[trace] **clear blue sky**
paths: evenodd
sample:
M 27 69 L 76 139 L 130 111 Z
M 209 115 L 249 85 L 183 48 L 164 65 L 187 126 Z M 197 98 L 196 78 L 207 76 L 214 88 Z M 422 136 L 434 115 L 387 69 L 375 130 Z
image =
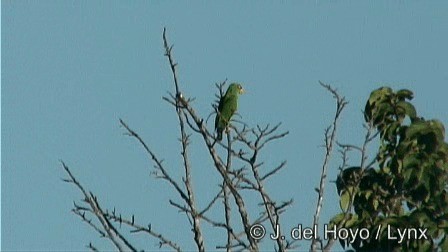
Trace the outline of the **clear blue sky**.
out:
M 316 200 L 315 188 L 318 184 L 323 155 L 322 142 L 324 129 L 330 121 L 335 108 L 333 98 L 317 84 L 320 79 L 338 89 L 350 102 L 343 115 L 338 141 L 360 145 L 363 133 L 361 111 L 370 92 L 383 85 L 414 90 L 417 112 L 426 118 L 438 118 L 448 126 L 448 3 L 444 1 L 324 1 L 243 1 L 200 2 L 156 1 L 6 1 L 2 3 L 1 80 L 2 129 L 1 140 L 1 250 L 83 250 L 90 241 L 101 249 L 110 249 L 110 245 L 70 212 L 73 201 L 82 197 L 73 186 L 63 183 L 60 179 L 66 177 L 58 160 L 63 159 L 86 188 L 94 192 L 105 208 L 115 208 L 125 215 L 135 214 L 137 223 L 152 223 L 152 227 L 181 244 L 184 249 L 195 249 L 186 217 L 169 206 L 168 198 L 181 202 L 168 184 L 149 176 L 152 166 L 142 148 L 135 140 L 123 135 L 124 129 L 119 127 L 118 119 L 122 118 L 141 135 L 166 164 L 174 177 L 181 178 L 181 164 L 176 117 L 172 107 L 160 98 L 173 90 L 169 68 L 164 56 L 161 38 L 163 27 L 167 27 L 169 39 L 174 45 L 174 56 L 179 64 L 179 77 L 185 95 L 195 97 L 194 106 L 204 119 L 210 114 L 215 91 L 214 83 L 227 79 L 243 83 L 247 92 L 240 100 L 239 114 L 251 125 L 282 122 L 282 129 L 290 131 L 290 135 L 260 153 L 270 168 L 282 160 L 287 160 L 287 167 L 267 185 L 279 201 L 294 198 L 294 204 L 283 218 L 283 226 L 287 230 L 301 223 L 306 226 L 311 224 Z M 199 139 L 195 137 L 192 147 L 193 180 L 200 206 L 206 203 L 218 189 L 219 179 Z M 326 223 L 339 209 L 334 184 L 329 184 L 321 222 Z M 206 245 L 209 251 L 215 242 L 224 240 L 224 234 L 206 227 Z M 156 240 L 145 240 L 142 235 L 126 235 L 147 250 L 157 249 Z M 329 180 L 335 179 L 339 159 L 336 155 L 330 168 Z M 264 241 L 263 248 L 272 248 L 273 242 Z M 302 242 L 300 249 L 308 250 L 308 243 Z

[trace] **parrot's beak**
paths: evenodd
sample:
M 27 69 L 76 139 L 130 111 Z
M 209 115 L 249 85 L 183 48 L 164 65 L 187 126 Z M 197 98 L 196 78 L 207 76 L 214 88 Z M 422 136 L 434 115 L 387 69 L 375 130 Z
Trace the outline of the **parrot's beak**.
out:
M 240 94 L 244 94 L 246 92 L 242 87 L 239 91 Z

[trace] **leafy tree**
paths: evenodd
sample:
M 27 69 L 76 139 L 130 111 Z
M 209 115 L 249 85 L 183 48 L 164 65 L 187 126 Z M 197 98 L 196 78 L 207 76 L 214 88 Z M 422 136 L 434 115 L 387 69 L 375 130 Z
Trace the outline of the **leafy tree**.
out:
M 339 228 L 344 228 L 354 231 L 364 229 L 369 231 L 369 237 L 357 237 L 353 240 L 336 237 L 344 248 L 350 246 L 357 251 L 431 251 L 438 248 L 444 251 L 448 251 L 448 197 L 447 193 L 448 173 L 448 145 L 444 139 L 444 127 L 439 120 L 427 120 L 418 116 L 415 107 L 409 102 L 413 97 L 413 92 L 404 89 L 394 92 L 391 88 L 383 87 L 372 92 L 365 107 L 365 120 L 368 125 L 367 143 L 379 135 L 379 148 L 375 159 L 369 164 L 365 164 L 365 155 L 361 161 L 361 165 L 353 167 L 343 167 L 336 181 L 337 189 L 340 196 L 340 205 L 342 212 L 332 218 L 331 223 Z M 400 234 L 406 232 L 404 239 L 400 239 Z M 366 151 L 364 147 L 360 149 L 364 155 Z M 352 146 L 342 146 L 347 150 Z M 377 134 L 371 134 L 376 128 Z

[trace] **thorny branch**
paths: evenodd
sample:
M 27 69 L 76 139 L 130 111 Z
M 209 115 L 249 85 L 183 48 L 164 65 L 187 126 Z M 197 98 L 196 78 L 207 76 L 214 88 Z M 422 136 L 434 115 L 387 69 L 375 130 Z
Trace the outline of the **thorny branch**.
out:
M 327 89 L 333 96 L 336 100 L 337 106 L 334 118 L 331 126 L 326 128 L 324 137 L 325 145 L 325 156 L 324 161 L 322 165 L 322 170 L 320 178 L 319 188 L 317 189 L 318 195 L 318 199 L 315 212 L 313 219 L 313 227 L 316 227 L 315 231 L 318 232 L 319 216 L 320 218 L 321 211 L 323 204 L 323 198 L 326 180 L 329 162 L 333 150 L 333 146 L 335 141 L 338 121 L 341 113 L 347 104 L 348 103 L 345 98 L 340 96 L 335 89 L 334 89 L 329 85 L 320 82 L 320 85 Z M 318 236 L 317 240 L 313 238 L 311 244 L 310 251 L 314 251 L 318 250 L 318 243 L 321 244 L 321 240 Z
M 62 160 L 61 162 L 64 169 L 68 175 L 69 175 L 70 179 L 64 179 L 64 181 L 73 184 L 83 193 L 84 197 L 84 201 L 88 204 L 92 211 L 92 212 L 97 218 L 100 223 L 107 234 L 107 238 L 112 242 L 119 251 L 124 251 L 126 245 L 129 250 L 136 251 L 134 247 L 128 243 L 126 239 L 118 232 L 112 224 L 108 221 L 98 203 L 95 196 L 91 192 L 87 193 L 85 189 L 81 185 L 72 174 L 68 167 Z M 92 223 L 85 218 L 84 214 L 77 214 L 85 221 L 90 225 L 96 227 Z M 95 228 L 95 230 L 99 231 L 99 228 Z M 99 233 L 104 234 L 105 233 Z
M 147 227 L 136 224 L 134 220 L 134 216 L 132 216 L 131 220 L 126 219 L 124 218 L 120 215 L 117 216 L 113 210 L 112 214 L 106 213 L 106 216 L 110 219 L 116 222 L 123 223 L 129 226 L 130 227 L 134 229 L 129 232 L 133 233 L 137 233 L 141 232 L 146 233 L 151 236 L 157 238 L 159 241 L 159 248 L 160 248 L 165 245 L 166 245 L 172 248 L 176 251 L 181 251 L 181 248 L 175 243 L 170 240 L 166 239 L 163 235 L 154 231 L 151 224 L 148 224 Z
M 194 192 L 192 187 L 191 176 L 191 168 L 189 160 L 188 151 L 188 144 L 189 136 L 187 136 L 185 129 L 184 117 L 187 118 L 183 111 L 179 103 L 179 99 L 176 99 L 176 110 L 179 122 L 180 128 L 182 148 L 182 156 L 184 167 L 185 173 L 184 182 L 187 190 L 188 198 L 187 203 L 191 211 L 190 210 L 191 217 L 193 221 L 193 229 L 195 242 L 199 251 L 205 251 L 204 242 L 200 225 L 200 217 L 197 210 L 196 205 Z M 165 56 L 168 58 L 173 76 L 177 98 L 182 98 L 179 88 L 176 71 L 176 64 L 172 58 L 171 53 L 173 46 L 168 46 L 166 35 L 166 31 L 165 27 L 163 33 L 163 37 L 165 52 Z
M 92 192 L 88 193 L 71 172 L 68 166 L 62 161 L 61 162 L 63 167 L 67 174 L 69 175 L 69 179 L 63 179 L 63 181 L 73 184 L 81 191 L 84 197 L 83 201 L 89 206 L 84 207 L 74 203 L 74 207 L 72 210 L 76 215 L 80 216 L 82 220 L 95 229 L 101 236 L 106 237 L 112 242 L 119 251 L 137 251 L 125 237 L 113 226 L 109 220 L 111 219 L 109 214 L 103 211 L 98 202 L 96 196 L 94 196 Z M 150 231 L 150 235 L 159 239 L 162 243 L 167 245 L 171 247 L 177 251 L 181 251 L 179 247 L 159 234 Z M 86 213 L 90 213 L 94 215 L 98 220 L 102 227 L 102 230 L 98 225 L 94 224 L 92 220 L 87 218 Z M 89 244 L 89 248 L 95 251 L 97 249 L 92 246 L 94 245 Z M 133 227 L 138 227 L 132 222 L 135 226 Z

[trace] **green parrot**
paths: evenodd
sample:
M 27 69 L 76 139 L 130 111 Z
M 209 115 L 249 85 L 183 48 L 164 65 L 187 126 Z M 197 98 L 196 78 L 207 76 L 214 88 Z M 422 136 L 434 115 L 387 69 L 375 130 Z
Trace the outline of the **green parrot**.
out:
M 237 110 L 238 98 L 239 94 L 243 94 L 244 90 L 240 84 L 236 83 L 232 83 L 228 88 L 224 96 L 220 99 L 218 107 L 218 112 L 215 119 L 215 129 L 217 133 L 217 140 L 220 141 L 222 140 L 222 134 L 224 130 L 228 125 L 233 115 Z

